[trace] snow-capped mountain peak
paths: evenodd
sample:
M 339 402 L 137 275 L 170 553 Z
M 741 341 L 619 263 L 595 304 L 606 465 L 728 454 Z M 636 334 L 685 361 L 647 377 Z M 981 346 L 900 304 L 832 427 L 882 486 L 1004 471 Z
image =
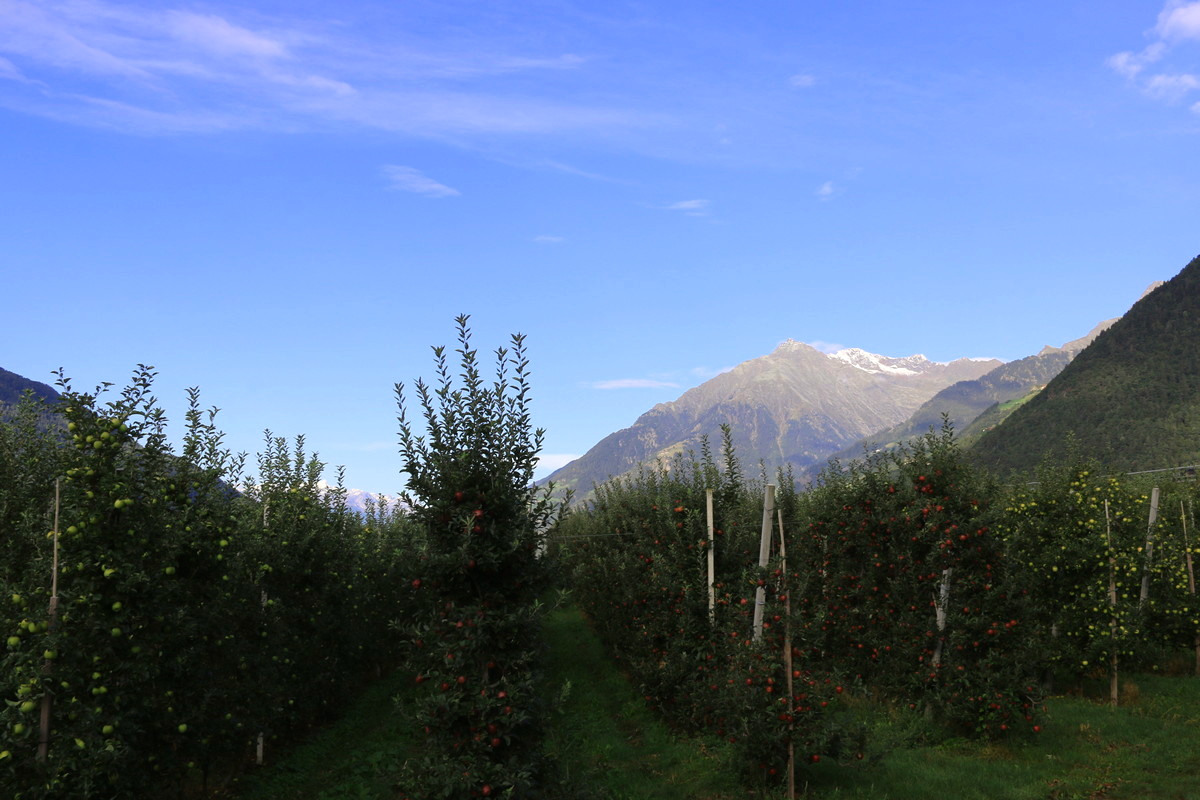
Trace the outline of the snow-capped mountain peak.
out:
M 837 359 L 865 372 L 907 376 L 918 375 L 928 370 L 935 363 L 928 360 L 924 355 L 918 354 L 901 358 L 896 358 L 870 353 L 859 348 L 848 348 L 829 354 L 830 358 Z

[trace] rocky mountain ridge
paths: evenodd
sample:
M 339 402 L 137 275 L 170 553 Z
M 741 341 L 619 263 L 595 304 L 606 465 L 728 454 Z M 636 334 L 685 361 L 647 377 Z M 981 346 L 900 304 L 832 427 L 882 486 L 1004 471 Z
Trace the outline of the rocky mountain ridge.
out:
M 729 424 L 737 454 L 745 466 L 761 463 L 771 472 L 785 463 L 801 468 L 824 462 L 831 453 L 874 432 L 903 421 L 923 403 L 949 384 L 977 378 L 1001 364 L 998 360 L 959 359 L 942 364 L 921 356 L 891 357 L 851 348 L 828 354 L 802 342 L 788 339 L 767 355 L 752 359 L 682 394 L 676 401 L 655 405 L 630 426 L 605 438 L 580 458 L 553 473 L 548 480 L 586 494 L 594 484 L 648 462 L 699 448 L 704 437 L 715 444 L 720 441 L 722 424 Z

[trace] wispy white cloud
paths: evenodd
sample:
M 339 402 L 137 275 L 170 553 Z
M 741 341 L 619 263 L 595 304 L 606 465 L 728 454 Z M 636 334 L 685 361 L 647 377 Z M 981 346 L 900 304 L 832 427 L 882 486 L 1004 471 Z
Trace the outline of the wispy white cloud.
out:
M 1146 91 L 1155 96 L 1170 99 L 1176 99 L 1193 90 L 1200 88 L 1200 77 L 1190 74 L 1159 74 L 1151 77 L 1146 83 Z
M 542 167 L 592 180 L 610 183 L 626 184 L 630 182 L 588 171 L 554 160 L 540 160 L 531 165 L 537 167 Z
M 1200 39 L 1200 2 L 1185 2 L 1181 0 L 1170 0 L 1159 15 L 1155 30 L 1164 39 L 1170 40 L 1187 39 Z
M 181 42 L 224 56 L 246 56 L 271 59 L 288 57 L 287 49 L 282 42 L 235 25 L 221 17 L 182 11 L 168 11 L 164 16 L 164 29 Z
M 661 207 L 666 210 L 679 211 L 689 216 L 699 217 L 708 216 L 710 213 L 709 207 L 711 202 L 706 199 L 692 199 L 675 202 Z
M 590 386 L 595 389 L 606 390 L 652 388 L 678 388 L 679 384 L 673 382 L 651 379 L 630 378 L 626 379 L 618 379 L 593 382 Z
M 533 238 L 533 241 L 540 244 L 557 244 L 565 241 L 565 237 L 552 235 L 538 235 Z
M 1129 51 L 1120 52 L 1108 58 L 1106 63 L 1116 72 L 1124 77 L 1133 80 L 1149 64 L 1154 62 L 1159 57 L 1148 49 L 1140 53 L 1136 53 Z M 1158 52 L 1161 53 L 1162 47 L 1161 42 L 1158 46 Z
M 810 74 L 797 74 L 791 76 L 788 81 L 791 86 L 799 88 L 808 88 L 816 85 L 817 81 L 816 77 Z
M 432 197 L 442 197 L 457 196 L 461 193 L 453 188 L 440 183 L 426 176 L 414 168 L 406 166 L 386 165 L 381 170 L 390 183 L 389 189 L 405 191 Z
M 835 353 L 848 348 L 844 344 L 828 342 L 820 340 L 815 340 L 805 343 L 823 353 L 830 354 Z
M 820 200 L 825 201 L 827 200 L 836 194 L 838 190 L 833 181 L 826 181 L 814 192 Z
M 31 87 L 23 91 L 14 80 L 0 97 L 0 106 L 78 124 L 123 128 L 142 134 L 235 127 L 289 130 L 333 124 L 352 125 L 444 140 L 474 134 L 540 134 L 570 131 L 594 134 L 661 124 L 653 115 L 592 105 L 540 91 L 536 81 L 498 83 L 496 77 L 578 72 L 588 59 L 572 53 L 524 53 L 482 40 L 470 43 L 383 38 L 341 22 L 271 17 L 238 6 L 213 13 L 150 5 L 140 9 L 110 0 L 0 0 L 0 78 L 26 77 Z M 222 120 L 205 127 L 196 120 Z
M 1155 40 L 1139 51 L 1123 51 L 1110 56 L 1106 62 L 1113 71 L 1130 81 L 1149 96 L 1175 103 L 1189 93 L 1200 88 L 1200 76 L 1171 68 L 1170 59 L 1173 50 L 1190 41 L 1200 41 L 1200 0 L 1169 0 L 1160 13 L 1153 31 Z
M 12 62 L 4 58 L 0 57 L 0 79 L 19 81 L 23 82 L 28 80 Z

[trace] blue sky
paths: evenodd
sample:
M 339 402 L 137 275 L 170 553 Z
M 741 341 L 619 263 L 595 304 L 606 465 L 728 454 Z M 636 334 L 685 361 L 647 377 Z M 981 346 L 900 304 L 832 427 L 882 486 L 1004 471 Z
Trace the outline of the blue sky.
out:
M 258 451 L 263 430 L 301 435 L 357 489 L 401 489 L 392 384 L 432 375 L 430 344 L 453 344 L 453 317 L 468 312 L 481 351 L 504 345 L 513 331 L 526 333 L 532 363 L 535 423 L 547 429 L 546 463 L 556 465 L 688 388 L 789 338 L 892 355 L 1022 357 L 1085 334 L 1097 321 L 1123 313 L 1151 281 L 1173 277 L 1200 249 L 1200 2 L 1101 0 L 1045 2 L 626 2 L 410 0 L 403 2 L 125 2 L 121 0 L 0 0 L 0 263 L 5 297 L 0 366 L 41 381 L 61 365 L 80 388 L 125 380 L 138 362 L 158 368 L 157 395 L 178 427 L 188 386 L 198 385 L 235 450 Z

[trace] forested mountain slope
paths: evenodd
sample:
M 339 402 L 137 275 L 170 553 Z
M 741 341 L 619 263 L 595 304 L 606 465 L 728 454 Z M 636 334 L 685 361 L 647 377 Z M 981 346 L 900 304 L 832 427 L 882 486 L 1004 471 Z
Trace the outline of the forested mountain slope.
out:
M 1200 257 L 1195 258 L 1173 279 L 1151 292 L 1078 355 L 1047 387 L 1015 411 L 1004 423 L 984 434 L 971 450 L 979 462 L 1003 473 L 1032 470 L 1046 454 L 1064 453 L 1070 439 L 1080 456 L 1095 458 L 1114 470 L 1150 469 L 1197 463 L 1200 458 Z

